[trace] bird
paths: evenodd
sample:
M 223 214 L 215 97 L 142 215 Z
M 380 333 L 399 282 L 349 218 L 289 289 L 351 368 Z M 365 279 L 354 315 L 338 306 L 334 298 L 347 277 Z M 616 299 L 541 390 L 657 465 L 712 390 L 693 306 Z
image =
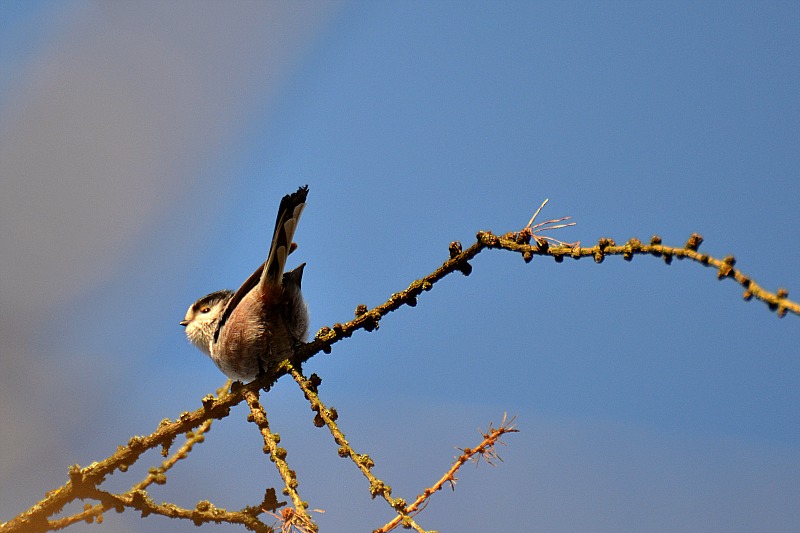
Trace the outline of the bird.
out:
M 208 356 L 224 374 L 235 380 L 249 381 L 263 374 L 278 363 L 291 357 L 297 346 L 306 341 L 309 325 L 308 309 L 301 292 L 301 285 L 305 262 L 288 272 L 284 272 L 288 256 L 296 247 L 293 238 L 298 222 L 306 203 L 308 189 L 307 185 L 283 197 L 280 203 L 267 259 L 235 292 L 228 290 L 215 291 L 199 299 L 190 306 L 181 322 L 188 340 Z

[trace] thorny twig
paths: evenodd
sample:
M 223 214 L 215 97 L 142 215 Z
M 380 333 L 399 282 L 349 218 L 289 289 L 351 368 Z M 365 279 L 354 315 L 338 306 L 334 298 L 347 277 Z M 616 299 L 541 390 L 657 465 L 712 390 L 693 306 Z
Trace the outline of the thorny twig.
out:
M 271 516 L 275 517 L 280 525 L 280 529 L 281 533 L 312 533 L 317 531 L 316 525 L 310 521 L 308 515 L 300 515 L 294 512 L 294 508 L 287 507 L 282 510 L 280 515 L 272 512 L 268 512 Z M 314 512 L 325 512 L 315 508 Z
M 429 500 L 432 494 L 440 490 L 448 482 L 454 490 L 457 479 L 455 475 L 464 464 L 469 461 L 478 462 L 482 459 L 494 467 L 494 460 L 502 460 L 496 450 L 496 444 L 504 444 L 500 439 L 504 434 L 518 432 L 514 424 L 514 416 L 509 421 L 505 413 L 498 428 L 493 428 L 491 424 L 486 432 L 480 432 L 484 439 L 477 447 L 460 449 L 461 453 L 448 471 L 404 509 L 405 513 L 409 515 L 413 513 Z M 372 533 L 387 533 L 399 525 L 404 524 L 404 517 L 401 513 L 395 518 Z

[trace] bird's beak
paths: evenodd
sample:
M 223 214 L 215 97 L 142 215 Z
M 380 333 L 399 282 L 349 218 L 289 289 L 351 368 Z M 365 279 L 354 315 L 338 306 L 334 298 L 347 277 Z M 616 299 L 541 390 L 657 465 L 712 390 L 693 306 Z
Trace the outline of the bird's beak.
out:
M 184 327 L 186 327 L 189 323 L 189 321 L 188 320 L 184 320 L 179 323 L 179 324 Z

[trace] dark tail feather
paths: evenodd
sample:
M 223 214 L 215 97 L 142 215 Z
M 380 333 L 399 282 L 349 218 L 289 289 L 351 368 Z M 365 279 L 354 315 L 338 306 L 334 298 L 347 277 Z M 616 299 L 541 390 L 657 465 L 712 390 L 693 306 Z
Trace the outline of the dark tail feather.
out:
M 301 285 L 304 268 L 307 263 L 303 263 L 291 271 L 283 274 L 283 282 L 284 286 L 296 286 L 299 290 L 301 287 Z
M 304 208 L 308 192 L 308 186 L 302 186 L 294 193 L 284 196 L 280 204 L 269 254 L 260 280 L 261 286 L 281 284 L 288 255 L 292 250 L 292 240 L 300 217 Z M 302 275 L 302 269 L 300 269 L 300 278 Z

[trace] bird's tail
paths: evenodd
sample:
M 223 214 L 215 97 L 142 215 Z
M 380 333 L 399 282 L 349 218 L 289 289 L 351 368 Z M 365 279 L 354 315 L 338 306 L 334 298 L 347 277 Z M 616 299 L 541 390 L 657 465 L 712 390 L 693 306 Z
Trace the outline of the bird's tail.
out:
M 304 208 L 308 191 L 308 186 L 301 186 L 297 191 L 282 198 L 278 212 L 272 241 L 268 257 L 261 273 L 260 283 L 262 287 L 280 285 L 281 283 L 287 259 L 292 250 L 293 238 L 300 217 Z

